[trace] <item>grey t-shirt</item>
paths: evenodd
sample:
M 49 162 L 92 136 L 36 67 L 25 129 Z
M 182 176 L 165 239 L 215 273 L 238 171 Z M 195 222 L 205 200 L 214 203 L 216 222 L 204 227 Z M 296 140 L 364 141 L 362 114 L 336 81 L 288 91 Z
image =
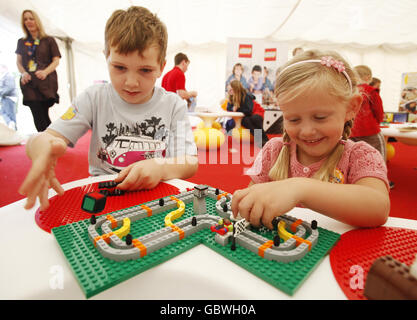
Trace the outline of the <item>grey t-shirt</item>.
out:
M 156 86 L 152 97 L 148 102 L 141 104 L 130 104 L 121 99 L 110 83 L 91 86 L 75 98 L 72 105 L 65 114 L 51 124 L 49 128 L 65 136 L 70 142 L 70 146 L 74 146 L 79 138 L 91 128 L 92 132 L 88 159 L 89 163 L 89 171 L 91 175 L 113 174 L 120 171 L 132 163 L 146 159 L 158 157 L 174 157 L 188 155 L 196 155 L 197 151 L 188 117 L 186 113 L 187 109 L 186 102 L 176 94 Z

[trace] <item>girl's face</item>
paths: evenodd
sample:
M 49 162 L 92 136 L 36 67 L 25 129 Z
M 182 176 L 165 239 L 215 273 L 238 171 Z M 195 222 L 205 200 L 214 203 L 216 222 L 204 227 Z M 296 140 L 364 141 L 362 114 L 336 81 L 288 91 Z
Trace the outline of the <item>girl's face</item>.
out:
M 23 16 L 23 19 L 25 27 L 27 28 L 30 33 L 33 33 L 38 31 L 38 28 L 35 20 L 31 12 L 25 12 Z
M 235 76 L 241 77 L 240 76 L 242 75 L 243 71 L 241 67 L 240 66 L 236 66 L 234 72 Z
M 346 103 L 326 94 L 324 90 L 318 90 L 316 88 L 307 90 L 294 99 L 283 103 L 278 103 L 283 113 L 284 127 L 291 140 L 297 144 L 297 155 L 298 161 L 304 165 L 309 165 L 329 156 L 342 137 L 345 122 L 353 118 L 356 110 L 353 112 L 352 103 Z M 279 96 L 277 101 L 281 100 Z

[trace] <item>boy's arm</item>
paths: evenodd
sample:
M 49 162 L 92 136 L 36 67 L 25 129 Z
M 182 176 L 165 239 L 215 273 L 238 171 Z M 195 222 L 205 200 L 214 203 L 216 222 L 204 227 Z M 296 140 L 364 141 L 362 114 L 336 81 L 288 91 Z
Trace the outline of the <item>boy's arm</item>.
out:
M 28 141 L 26 145 L 26 154 L 32 162 L 32 165 L 25 179 L 19 189 L 20 194 L 27 196 L 27 201 L 25 205 L 25 209 L 29 209 L 33 207 L 36 201 L 36 198 L 39 198 L 41 205 L 41 210 L 45 210 L 49 206 L 48 195 L 49 188 L 52 187 L 58 194 L 62 194 L 64 191 L 55 175 L 55 168 L 57 159 L 65 153 L 67 145 L 70 142 L 66 138 L 57 132 L 50 129 L 47 130 L 39 134 L 32 136 Z
M 144 160 L 135 163 L 129 166 L 120 172 L 115 181 L 120 183 L 117 187 L 123 190 L 130 190 L 151 189 L 157 186 L 158 183 L 162 181 L 176 178 L 181 179 L 186 179 L 194 175 L 198 168 L 198 160 L 196 156 L 191 156 L 187 155 L 183 157 L 167 158 L 160 158 Z

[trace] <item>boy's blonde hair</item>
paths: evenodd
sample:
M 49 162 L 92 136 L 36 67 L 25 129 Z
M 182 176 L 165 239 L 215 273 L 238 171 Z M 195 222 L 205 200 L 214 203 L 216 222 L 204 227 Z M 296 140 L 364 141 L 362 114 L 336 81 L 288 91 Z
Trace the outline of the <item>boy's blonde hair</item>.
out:
M 165 24 L 154 14 L 144 7 L 132 6 L 126 10 L 116 10 L 107 21 L 105 29 L 105 56 L 108 57 L 110 53 L 110 47 L 115 47 L 117 52 L 121 54 L 127 54 L 136 51 L 140 54 L 150 46 L 155 45 L 159 47 L 159 54 L 158 61 L 162 66 L 165 61 L 166 55 L 168 36 Z
M 32 10 L 27 9 L 23 11 L 21 15 L 21 25 L 22 29 L 25 34 L 25 38 L 23 39 L 27 39 L 32 36 L 31 35 L 29 31 L 26 27 L 24 23 L 24 14 L 28 12 L 31 13 L 37 25 L 38 31 L 38 38 L 40 39 L 44 38 L 48 36 L 45 32 L 41 21 L 39 17 L 36 12 Z
M 370 82 L 372 79 L 372 72 L 370 68 L 368 66 L 364 65 L 359 65 L 354 67 L 354 70 L 362 81 Z
M 309 50 L 295 57 L 283 66 L 276 81 L 275 94 L 279 103 L 284 103 L 290 101 L 304 92 L 308 89 L 322 89 L 328 94 L 334 97 L 343 103 L 348 103 L 354 96 L 358 94 L 354 72 L 346 61 L 337 53 L 332 51 L 328 52 L 322 52 L 315 50 Z M 290 157 L 289 136 L 286 132 L 284 127 L 283 139 L 285 144 L 282 148 L 277 160 L 269 172 L 269 177 L 273 180 L 281 180 L 289 178 Z M 313 177 L 313 178 L 324 181 L 331 181 L 335 170 L 344 150 L 344 145 L 340 142 Z M 346 73 L 350 77 L 352 89 L 346 76 L 332 67 L 323 66 L 320 62 L 309 62 L 297 64 L 286 69 L 286 67 L 303 60 L 318 60 L 326 56 L 330 56 L 344 64 Z M 354 120 L 350 120 L 345 123 L 342 139 L 347 140 L 350 135 Z

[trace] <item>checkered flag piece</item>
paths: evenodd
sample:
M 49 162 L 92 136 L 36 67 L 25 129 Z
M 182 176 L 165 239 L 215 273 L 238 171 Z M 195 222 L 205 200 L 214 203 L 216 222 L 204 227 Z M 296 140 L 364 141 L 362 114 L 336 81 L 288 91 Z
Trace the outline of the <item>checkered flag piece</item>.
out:
M 234 231 L 235 229 L 234 236 L 236 237 L 242 232 L 244 231 L 249 224 L 244 218 L 234 224 Z

